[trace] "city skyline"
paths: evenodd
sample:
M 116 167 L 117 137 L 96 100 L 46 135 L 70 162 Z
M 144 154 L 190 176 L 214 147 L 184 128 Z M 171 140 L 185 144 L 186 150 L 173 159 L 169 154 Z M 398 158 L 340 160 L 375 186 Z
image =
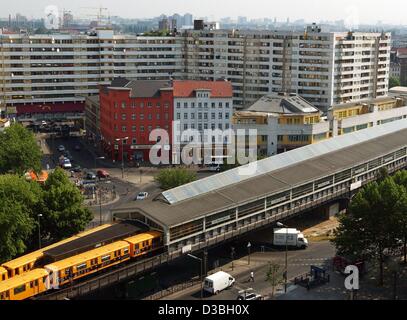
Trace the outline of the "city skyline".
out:
M 403 10 L 396 10 L 403 5 L 403 0 L 389 0 L 387 7 L 377 0 L 360 0 L 356 1 L 346 0 L 339 2 L 335 2 L 320 0 L 311 0 L 306 2 L 298 0 L 290 0 L 281 4 L 276 1 L 253 0 L 249 5 L 241 0 L 233 1 L 233 7 L 226 0 L 221 4 L 214 0 L 199 1 L 175 0 L 170 3 L 163 0 L 154 0 L 153 7 L 150 1 L 141 0 L 136 3 L 126 0 L 116 0 L 113 7 L 111 0 L 88 0 L 86 4 L 78 0 L 62 0 L 51 2 L 47 0 L 38 0 L 36 7 L 31 7 L 29 1 L 25 0 L 16 1 L 0 4 L 0 9 L 4 18 L 19 13 L 30 18 L 40 18 L 44 16 L 45 8 L 50 5 L 57 6 L 60 11 L 65 10 L 71 11 L 76 17 L 85 17 L 96 13 L 98 7 L 107 8 L 110 16 L 119 16 L 125 18 L 133 18 L 138 19 L 156 17 L 162 14 L 171 15 L 175 13 L 183 14 L 190 13 L 197 17 L 206 16 L 211 19 L 218 20 L 223 17 L 229 17 L 236 18 L 243 15 L 250 19 L 267 18 L 286 21 L 288 17 L 291 21 L 303 19 L 307 21 L 332 21 L 343 20 L 353 25 L 375 23 L 379 21 L 388 24 L 403 25 Z

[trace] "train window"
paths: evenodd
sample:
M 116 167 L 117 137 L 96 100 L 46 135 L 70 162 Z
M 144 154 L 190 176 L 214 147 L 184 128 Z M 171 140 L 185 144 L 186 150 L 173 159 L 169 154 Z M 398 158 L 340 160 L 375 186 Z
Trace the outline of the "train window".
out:
M 126 247 L 123 251 L 124 256 L 125 255 L 129 253 L 129 249 L 127 248 Z
M 101 258 L 102 262 L 106 262 L 106 261 L 110 260 L 110 255 L 105 255 L 107 256 L 104 256 Z
M 77 270 L 81 270 L 86 268 L 87 266 L 87 264 L 85 263 L 81 264 L 76 266 Z
M 26 285 L 24 284 L 18 287 L 14 288 L 14 295 L 20 294 L 21 293 L 25 291 L 26 289 Z
M 38 284 L 38 280 L 35 280 L 34 282 L 34 286 L 37 287 L 38 287 L 39 283 Z
M 134 246 L 137 251 L 139 248 L 139 244 L 135 244 L 135 246 Z

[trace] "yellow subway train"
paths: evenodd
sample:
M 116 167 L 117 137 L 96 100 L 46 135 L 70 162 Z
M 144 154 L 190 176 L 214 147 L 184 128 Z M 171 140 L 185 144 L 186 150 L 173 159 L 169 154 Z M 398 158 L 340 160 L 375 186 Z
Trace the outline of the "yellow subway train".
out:
M 0 282 L 18 275 L 21 275 L 34 269 L 39 267 L 43 267 L 42 263 L 42 259 L 44 256 L 44 252 L 52 248 L 54 248 L 77 239 L 91 234 L 107 228 L 111 226 L 111 224 L 107 224 L 85 231 L 76 235 L 53 244 L 33 252 L 27 254 L 7 262 L 3 263 L 0 268 Z
M 163 240 L 161 232 L 151 231 L 134 236 L 94 249 L 88 251 L 44 266 L 43 268 L 39 268 L 0 282 L 0 300 L 21 300 L 36 296 L 52 289 L 57 289 L 73 283 L 75 281 L 84 277 L 125 262 L 154 252 L 163 248 Z

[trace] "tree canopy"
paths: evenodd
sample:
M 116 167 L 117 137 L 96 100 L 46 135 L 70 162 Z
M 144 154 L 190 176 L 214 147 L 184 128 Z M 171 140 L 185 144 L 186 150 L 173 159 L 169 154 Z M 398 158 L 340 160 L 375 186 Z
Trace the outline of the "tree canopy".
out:
M 393 76 L 389 78 L 389 88 L 391 88 L 396 87 L 401 85 L 400 79 L 396 77 Z
M 398 245 L 398 240 L 401 236 L 401 231 L 398 226 L 402 216 L 406 217 L 407 207 L 407 192 L 405 187 L 397 183 L 393 177 L 386 177 L 379 181 L 370 183 L 363 188 L 352 200 L 349 207 L 349 214 L 341 216 L 339 220 L 340 224 L 335 233 L 335 237 L 333 240 L 339 254 L 355 259 L 377 260 L 380 268 L 380 284 L 383 284 L 383 265 L 386 249 L 393 248 Z
M 0 173 L 14 173 L 22 175 L 29 170 L 33 169 L 36 172 L 40 172 L 41 166 L 42 152 L 36 141 L 34 136 L 30 131 L 19 124 L 14 124 L 4 130 L 4 132 L 0 133 Z
M 91 221 L 93 217 L 91 211 L 83 206 L 83 197 L 77 187 L 69 181 L 68 177 L 62 169 L 57 168 L 49 177 L 44 186 L 44 190 L 42 200 L 42 212 L 43 216 L 42 221 L 43 225 L 42 228 L 44 231 L 43 235 L 57 241 L 76 234 L 85 229 L 86 225 Z
M 24 178 L 14 175 L 0 175 L 0 244 L 0 261 L 6 261 L 24 252 L 27 248 L 27 244 L 35 227 L 35 221 L 33 217 L 35 214 L 35 209 L 41 196 L 41 190 L 38 184 L 27 182 Z
M 155 179 L 160 185 L 162 189 L 166 190 L 177 187 L 196 180 L 196 174 L 193 172 L 184 168 L 175 168 L 171 169 L 167 169 L 161 170 Z
M 83 204 L 83 198 L 79 190 L 69 180 L 65 172 L 58 167 L 49 177 L 44 187 L 35 182 L 30 182 L 17 175 L 0 175 L 0 229 L 0 263 L 11 259 L 25 252 L 27 248 L 36 249 L 38 242 L 38 215 L 42 214 L 40 221 L 41 238 L 45 241 L 54 242 L 71 236 L 84 230 L 86 226 L 92 219 L 92 213 Z

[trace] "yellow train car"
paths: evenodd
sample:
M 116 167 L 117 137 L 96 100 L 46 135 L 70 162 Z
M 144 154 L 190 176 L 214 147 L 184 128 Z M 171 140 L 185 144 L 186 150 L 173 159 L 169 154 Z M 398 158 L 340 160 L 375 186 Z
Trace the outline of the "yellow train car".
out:
M 119 241 L 88 251 L 84 253 L 61 260 L 45 266 L 44 268 L 49 272 L 50 280 L 50 285 L 55 288 L 70 283 L 70 282 L 126 261 L 130 259 L 130 244 L 125 241 Z
M 130 256 L 133 258 L 148 254 L 162 248 L 163 244 L 162 234 L 158 232 L 154 231 L 150 231 L 135 236 L 123 239 L 130 244 Z
M 6 268 L 0 266 L 0 282 L 8 279 L 8 274 L 7 269 L 4 269 Z
M 107 224 L 83 232 L 48 246 L 15 259 L 2 264 L 1 266 L 8 271 L 8 278 L 11 278 L 17 275 L 20 275 L 24 273 L 34 269 L 42 266 L 39 262 L 44 256 L 44 252 L 50 249 L 69 242 L 96 232 L 104 229 L 111 226 L 111 224 Z
M 44 269 L 35 269 L 7 280 L 0 282 L 0 300 L 23 300 L 34 296 L 42 293 L 46 291 L 48 287 L 48 272 Z

